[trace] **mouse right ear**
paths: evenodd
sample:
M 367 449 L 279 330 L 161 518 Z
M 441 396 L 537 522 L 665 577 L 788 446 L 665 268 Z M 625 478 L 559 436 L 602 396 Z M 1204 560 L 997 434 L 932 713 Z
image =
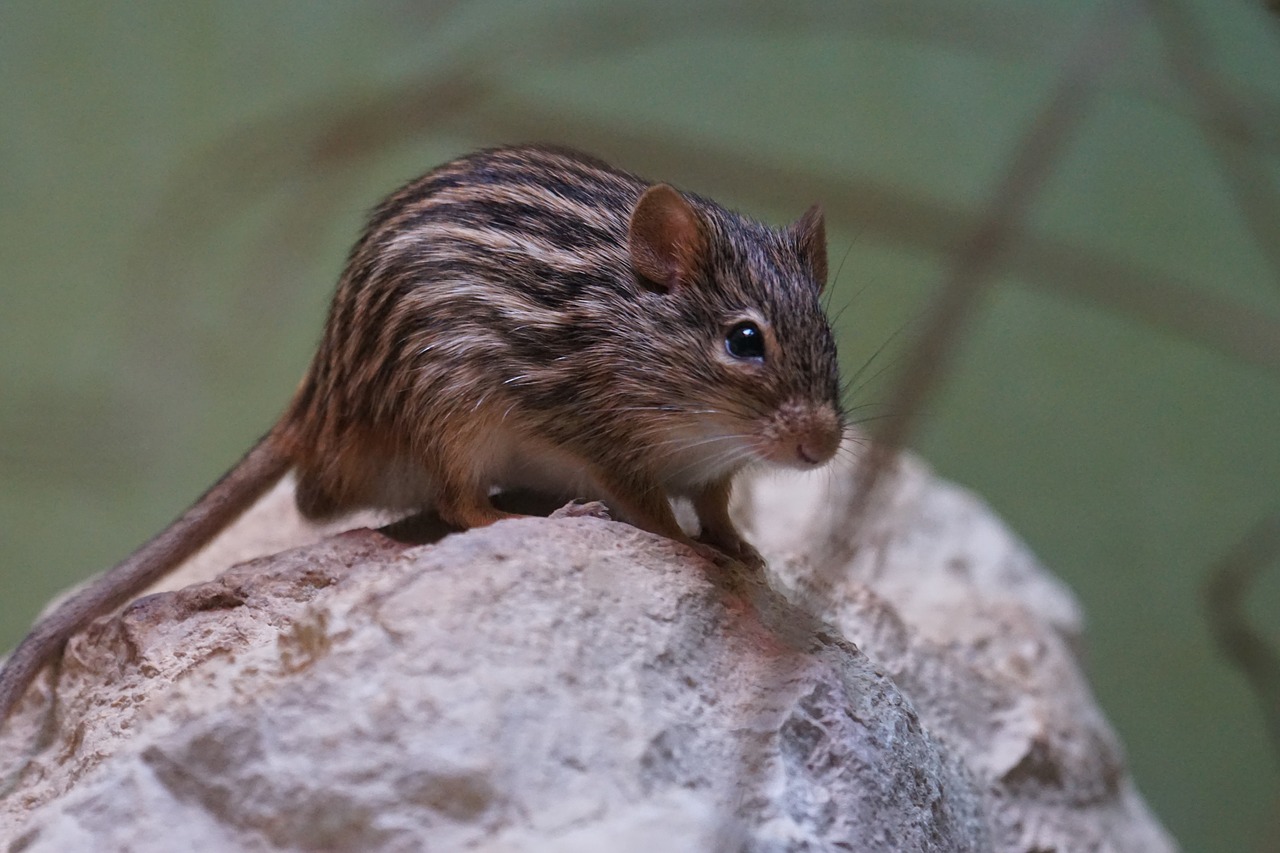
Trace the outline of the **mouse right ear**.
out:
M 667 184 L 658 184 L 651 187 L 640 197 L 631 216 L 628 235 L 628 246 L 633 268 L 640 277 L 656 289 L 667 291 L 677 286 L 692 284 L 703 270 L 707 249 L 707 239 L 701 217 L 680 193 Z
M 824 289 L 827 283 L 828 273 L 827 243 L 823 213 L 819 204 L 813 204 L 798 221 L 791 226 L 791 230 L 797 241 L 798 247 L 810 266 L 810 270 L 820 291 Z

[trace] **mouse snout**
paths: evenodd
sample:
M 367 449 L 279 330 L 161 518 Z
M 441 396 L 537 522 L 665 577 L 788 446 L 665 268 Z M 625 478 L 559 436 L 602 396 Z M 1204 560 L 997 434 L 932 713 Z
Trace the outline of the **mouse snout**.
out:
M 765 431 L 767 445 L 766 456 L 775 463 L 796 468 L 811 468 L 826 462 L 834 456 L 839 445 L 842 431 L 839 418 L 833 407 L 827 405 L 815 406 L 811 404 L 791 403 L 781 407 Z
M 820 418 L 820 423 L 815 424 L 808 430 L 799 436 L 796 446 L 796 456 L 804 466 L 816 466 L 826 462 L 835 455 L 842 434 L 833 415 L 831 418 Z

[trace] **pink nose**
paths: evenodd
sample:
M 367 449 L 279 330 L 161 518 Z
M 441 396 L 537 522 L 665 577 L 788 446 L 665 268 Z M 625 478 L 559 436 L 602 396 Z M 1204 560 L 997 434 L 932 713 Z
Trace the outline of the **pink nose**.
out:
M 841 435 L 835 424 L 815 423 L 808 429 L 794 436 L 796 459 L 805 466 L 816 466 L 824 463 L 831 459 L 837 451 Z

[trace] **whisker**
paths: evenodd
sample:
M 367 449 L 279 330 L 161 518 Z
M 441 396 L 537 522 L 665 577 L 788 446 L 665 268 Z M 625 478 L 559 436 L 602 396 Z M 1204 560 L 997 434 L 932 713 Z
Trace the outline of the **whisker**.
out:
M 897 366 L 902 360 L 901 356 L 893 358 L 886 363 L 875 373 L 868 377 L 856 387 L 843 389 L 841 393 L 842 399 L 847 396 L 851 397 L 857 395 L 873 382 L 890 370 Z
M 889 335 L 855 373 L 845 383 L 846 388 L 856 382 L 871 365 L 886 349 L 911 323 L 915 322 L 915 318 L 905 322 Z
M 683 466 L 674 473 L 679 476 L 696 467 L 723 468 L 732 467 L 731 463 L 752 459 L 753 454 L 739 446 L 730 448 L 707 459 L 700 459 Z
M 850 426 L 859 426 L 868 423 L 890 419 L 898 419 L 910 417 L 903 413 L 886 413 L 879 415 L 871 416 L 859 419 L 851 422 Z

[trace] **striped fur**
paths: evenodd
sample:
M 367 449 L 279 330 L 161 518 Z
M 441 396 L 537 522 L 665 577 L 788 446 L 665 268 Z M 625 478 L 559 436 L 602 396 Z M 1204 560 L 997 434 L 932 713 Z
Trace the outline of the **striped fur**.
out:
M 793 445 L 805 441 L 825 461 L 834 450 L 841 429 L 835 344 L 819 303 L 826 249 L 812 222 L 782 230 L 766 227 L 694 195 L 684 194 L 707 230 L 707 258 L 698 281 L 663 292 L 638 278 L 627 246 L 630 215 L 650 183 L 576 152 L 538 147 L 514 147 L 479 152 L 440 167 L 395 192 L 376 209 L 349 258 L 314 362 L 282 424 L 286 447 L 298 470 L 300 509 L 316 518 L 364 506 L 435 506 L 446 519 L 464 526 L 501 517 L 486 504 L 491 487 L 525 486 L 570 496 L 587 494 L 611 499 L 635 516 L 667 495 L 697 496 L 752 461 L 798 464 Z M 725 332 L 744 317 L 757 320 L 772 345 L 764 364 L 741 365 L 725 355 Z M 667 521 L 641 518 L 636 523 L 671 534 Z

